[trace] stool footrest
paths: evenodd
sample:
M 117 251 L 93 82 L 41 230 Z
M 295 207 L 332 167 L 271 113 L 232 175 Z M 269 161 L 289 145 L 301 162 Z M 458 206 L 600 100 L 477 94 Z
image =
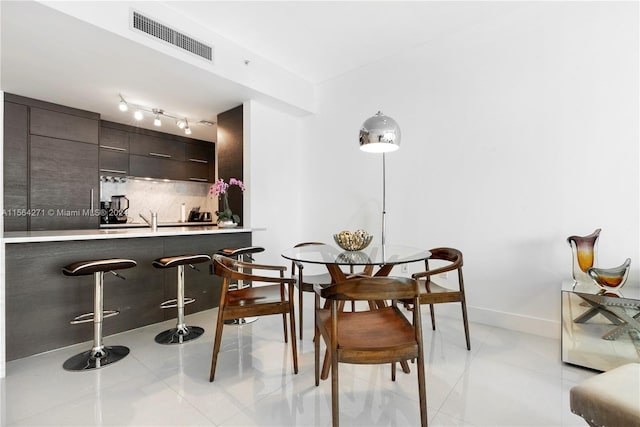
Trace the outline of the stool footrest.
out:
M 177 299 L 172 299 L 164 302 L 159 305 L 163 309 L 173 308 L 177 307 Z M 195 298 L 184 298 L 184 305 L 186 305 L 196 302 Z
M 77 324 L 90 322 L 94 321 L 95 317 L 93 312 L 89 312 L 91 313 L 86 313 L 75 317 L 74 319 L 70 321 L 70 324 Z M 117 310 L 104 310 L 103 313 L 103 319 L 106 318 L 115 316 L 121 313 Z

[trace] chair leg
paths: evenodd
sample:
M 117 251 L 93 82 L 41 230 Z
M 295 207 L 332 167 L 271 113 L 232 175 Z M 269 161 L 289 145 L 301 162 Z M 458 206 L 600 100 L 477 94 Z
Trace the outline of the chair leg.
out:
M 319 387 L 319 380 L 320 376 L 319 374 L 320 352 L 320 335 L 318 326 L 317 321 L 317 311 L 319 307 L 319 296 L 315 293 L 314 308 L 314 340 L 313 338 L 314 346 L 314 363 L 315 385 Z
M 396 381 L 396 362 L 392 362 L 391 367 L 391 377 L 392 381 Z
M 289 315 L 291 335 L 291 342 L 294 372 L 296 375 L 298 372 L 298 359 L 297 344 L 295 322 L 295 307 L 293 299 L 293 288 L 289 287 L 288 295 L 289 301 Z
M 432 330 L 436 331 L 435 323 L 435 319 L 434 308 L 433 304 L 431 304 L 429 305 L 430 309 L 430 313 L 432 326 Z
M 332 354 L 331 361 L 331 383 L 332 405 L 332 423 L 333 427 L 339 427 L 339 394 L 338 371 L 338 367 L 337 354 Z M 329 354 L 329 352 L 326 353 Z
M 209 381 L 213 382 L 214 380 L 218 356 L 220 348 L 222 333 L 224 322 L 222 319 L 222 311 L 219 311 L 217 320 L 216 331 L 214 341 L 213 351 L 212 358 L 210 376 Z
M 464 325 L 466 342 L 467 346 L 467 350 L 469 350 L 469 352 L 471 347 L 470 344 L 470 338 L 468 321 L 466 305 L 466 301 L 463 299 L 461 302 L 462 309 L 462 313 Z
M 299 316 L 299 339 L 302 340 L 303 338 L 303 292 L 301 288 L 301 284 L 299 288 L 298 286 L 298 294 Z
M 291 331 L 292 338 L 291 336 L 292 355 L 293 359 L 294 373 L 297 374 L 298 372 L 298 360 L 297 343 L 295 329 L 295 315 L 292 311 L 290 314 L 290 321 L 291 325 L 290 326 Z
M 418 379 L 419 395 L 420 407 L 421 427 L 427 427 L 428 420 L 427 415 L 426 390 L 425 370 L 424 365 L 424 358 L 421 351 L 421 353 L 418 357 L 417 369 L 418 371 Z
M 319 354 L 320 350 L 319 337 L 319 331 L 316 325 L 314 335 L 314 363 L 315 385 L 319 387 L 319 376 L 320 378 L 319 371 L 320 356 Z
M 286 314 L 284 311 L 282 314 L 283 327 L 284 335 L 284 342 L 288 344 L 288 338 L 287 323 Z M 281 301 L 285 301 L 285 296 L 284 291 L 281 286 Z M 291 297 L 291 292 L 289 292 L 289 297 Z M 289 303 L 291 303 L 291 298 L 289 298 Z
M 288 332 L 287 327 L 286 314 L 284 313 L 282 314 L 283 322 L 284 341 L 286 343 L 288 343 Z

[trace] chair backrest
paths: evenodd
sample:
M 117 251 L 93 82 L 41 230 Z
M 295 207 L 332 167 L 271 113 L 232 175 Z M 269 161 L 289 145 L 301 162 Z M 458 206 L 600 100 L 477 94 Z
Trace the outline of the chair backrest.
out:
M 320 296 L 329 300 L 388 300 L 411 299 L 419 297 L 419 291 L 418 282 L 414 279 L 403 277 L 388 277 L 366 277 L 348 280 L 343 282 L 331 284 L 320 291 Z
M 445 247 L 430 249 L 431 255 L 427 260 L 432 259 L 442 260 L 447 261 L 452 263 L 451 269 L 456 269 L 462 267 L 463 263 L 463 259 L 462 252 L 457 249 Z
M 300 247 L 312 245 L 322 245 L 325 243 L 319 242 L 302 242 L 304 243 L 299 243 L 294 246 L 295 248 Z
M 223 278 L 225 283 L 231 280 L 240 280 L 248 282 L 256 281 L 256 282 L 279 283 L 292 283 L 294 280 L 283 277 L 286 270 L 285 266 L 276 266 L 252 263 L 244 262 L 218 254 L 214 254 L 212 258 L 215 274 Z M 278 277 L 273 276 L 255 275 L 250 273 L 251 269 L 270 270 L 280 273 Z
M 296 274 L 296 268 L 301 272 L 298 274 L 302 274 L 302 271 L 304 267 L 303 263 L 297 262 L 299 261 L 292 260 L 291 269 L 291 274 L 294 275 Z M 306 246 L 319 245 L 323 245 L 323 243 L 319 242 L 303 242 L 295 245 L 294 248 L 297 248 Z

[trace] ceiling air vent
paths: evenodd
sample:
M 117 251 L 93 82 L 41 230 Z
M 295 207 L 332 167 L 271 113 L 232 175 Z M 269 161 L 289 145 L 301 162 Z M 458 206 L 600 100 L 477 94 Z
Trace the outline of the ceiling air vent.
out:
M 212 47 L 200 42 L 185 34 L 175 30 L 143 15 L 136 11 L 132 11 L 132 27 L 153 37 L 180 48 L 205 59 L 212 62 Z

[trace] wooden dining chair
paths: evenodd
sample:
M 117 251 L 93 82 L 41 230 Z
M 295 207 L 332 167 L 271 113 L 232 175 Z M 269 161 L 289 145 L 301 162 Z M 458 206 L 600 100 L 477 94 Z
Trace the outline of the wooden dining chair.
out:
M 339 426 L 339 394 L 338 367 L 339 363 L 361 364 L 382 364 L 391 363 L 392 381 L 396 378 L 396 362 L 417 358 L 417 369 L 421 426 L 427 426 L 426 391 L 418 284 L 416 280 L 408 278 L 386 277 L 366 277 L 353 279 L 323 287 L 315 287 L 315 385 L 319 386 L 320 372 L 320 336 L 322 336 L 330 356 L 331 368 L 332 414 L 332 423 L 334 427 Z M 341 301 L 392 300 L 392 305 L 375 310 L 351 312 L 341 311 L 338 306 Z M 396 300 L 413 301 L 414 305 L 412 323 L 407 319 L 397 306 Z M 320 298 L 325 298 L 329 303 L 329 309 L 320 303 Z
M 294 374 L 298 374 L 298 364 L 295 322 L 295 313 L 293 301 L 293 279 L 283 277 L 287 267 L 243 262 L 217 254 L 212 255 L 214 273 L 222 278 L 222 286 L 218 311 L 209 382 L 214 380 L 217 362 L 225 320 L 267 315 L 282 314 L 285 344 L 288 339 L 286 316 L 289 315 Z M 229 289 L 231 282 L 241 280 L 247 283 L 266 283 L 266 285 L 250 286 L 233 290 Z M 272 276 L 255 274 L 261 272 L 265 274 L 273 274 Z
M 323 286 L 329 285 L 332 281 L 331 277 L 329 273 L 308 275 L 303 275 L 304 266 L 301 262 L 293 260 L 291 264 L 291 274 L 295 281 L 295 285 L 298 290 L 298 306 L 299 320 L 298 324 L 299 330 L 299 339 L 303 340 L 303 292 L 313 292 L 314 288 L 314 285 Z M 324 243 L 316 242 L 303 242 L 294 246 L 295 248 L 316 245 L 321 245 Z
M 435 331 L 435 323 L 434 304 L 457 302 L 461 303 L 467 350 L 470 350 L 470 339 L 463 275 L 462 271 L 463 261 L 463 257 L 462 252 L 457 249 L 444 247 L 436 248 L 430 250 L 431 254 L 425 261 L 425 271 L 416 273 L 411 276 L 418 280 L 420 288 L 420 304 L 429 304 L 432 327 Z M 441 284 L 434 282 L 433 277 L 439 274 L 456 271 L 458 285 L 458 289 L 451 289 Z M 429 260 L 440 260 L 449 263 L 441 267 L 430 269 Z

